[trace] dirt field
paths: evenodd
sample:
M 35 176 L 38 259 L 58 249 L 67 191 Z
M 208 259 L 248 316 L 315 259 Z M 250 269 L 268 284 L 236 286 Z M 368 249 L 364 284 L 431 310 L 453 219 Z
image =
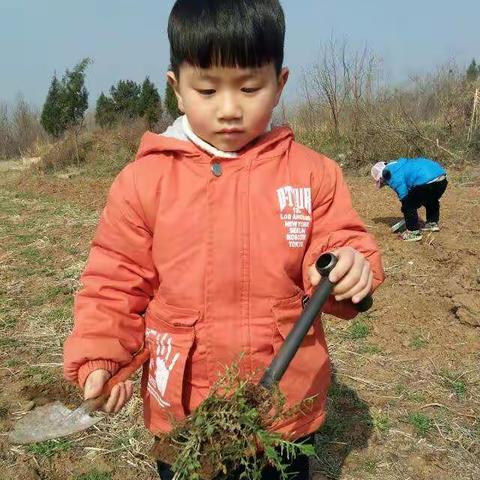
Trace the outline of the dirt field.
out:
M 480 172 L 470 169 L 463 172 L 452 172 L 450 185 L 443 202 L 441 232 L 426 235 L 420 244 L 400 242 L 388 229 L 400 217 L 398 201 L 388 189 L 377 192 L 368 178 L 349 178 L 355 205 L 381 245 L 388 279 L 376 295 L 375 307 L 352 323 L 326 318 L 326 330 L 336 374 L 330 393 L 330 408 L 327 422 L 317 437 L 318 460 L 314 462 L 315 480 L 424 480 L 480 479 Z M 39 177 L 11 170 L 0 176 L 0 479 L 144 480 L 157 478 L 146 454 L 150 440 L 142 426 L 139 400 L 134 401 L 125 412 L 74 438 L 35 445 L 27 448 L 8 446 L 5 434 L 25 411 L 55 398 L 73 406 L 81 400 L 78 392 L 61 380 L 62 343 L 71 326 L 72 293 L 76 290 L 110 177 L 95 178 L 90 174 Z

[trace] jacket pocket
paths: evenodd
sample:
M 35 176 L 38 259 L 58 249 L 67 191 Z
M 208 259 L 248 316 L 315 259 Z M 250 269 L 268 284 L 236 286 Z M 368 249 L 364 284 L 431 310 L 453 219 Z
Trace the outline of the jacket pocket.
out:
M 294 405 L 309 397 L 317 396 L 324 397 L 330 378 L 328 352 L 320 319 L 317 319 L 308 331 L 295 355 L 280 382 L 280 387 L 287 400 L 289 406 Z M 274 322 L 274 337 L 273 341 L 274 353 L 276 354 L 300 317 L 303 310 L 303 294 L 300 292 L 293 297 L 276 302 L 272 307 Z
M 146 346 L 150 352 L 147 381 L 144 385 L 144 397 L 150 396 L 150 404 L 154 403 L 158 414 L 165 419 L 173 417 L 179 419 L 185 417 L 185 409 L 183 405 L 183 398 L 185 369 L 195 337 L 195 330 L 194 326 L 200 317 L 200 312 L 192 309 L 181 308 L 167 304 L 155 298 L 150 304 L 145 315 L 146 330 L 145 337 Z
M 274 339 L 274 351 L 277 352 L 297 321 L 300 317 L 303 311 L 304 301 L 304 293 L 300 291 L 291 297 L 277 301 L 272 307 L 275 326 Z M 314 327 L 312 326 L 308 331 L 302 344 L 307 341 L 312 339 L 314 335 Z

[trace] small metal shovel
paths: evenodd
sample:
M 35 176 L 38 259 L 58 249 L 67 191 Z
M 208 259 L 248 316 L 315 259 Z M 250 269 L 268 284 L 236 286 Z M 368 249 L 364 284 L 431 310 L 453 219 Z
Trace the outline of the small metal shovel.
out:
M 92 399 L 86 400 L 75 410 L 71 410 L 58 401 L 37 408 L 20 419 L 8 436 L 8 440 L 14 444 L 30 444 L 67 436 L 85 430 L 100 421 L 103 417 L 93 417 L 89 415 L 102 407 L 108 398 L 113 387 L 118 383 L 126 380 L 142 365 L 149 359 L 149 351 L 145 348 L 133 358 L 132 362 L 119 370 L 105 385 L 100 396 Z

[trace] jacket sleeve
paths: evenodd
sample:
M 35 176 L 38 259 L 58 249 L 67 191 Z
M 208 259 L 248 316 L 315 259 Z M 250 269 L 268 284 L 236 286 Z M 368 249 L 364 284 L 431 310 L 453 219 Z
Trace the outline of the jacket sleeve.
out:
M 311 294 L 312 288 L 308 275 L 308 269 L 322 253 L 328 252 L 344 246 L 350 246 L 364 255 L 370 263 L 374 276 L 373 289 L 377 288 L 384 280 L 384 274 L 379 251 L 375 240 L 366 230 L 365 226 L 352 206 L 350 194 L 339 166 L 328 158 L 320 157 L 318 166 L 313 183 L 319 186 L 312 204 L 312 229 L 311 240 L 304 258 L 303 266 L 304 288 L 307 293 Z M 333 296 L 327 301 L 324 312 L 342 318 L 349 319 L 355 317 L 358 312 L 347 302 L 336 302 Z
M 145 328 L 143 315 L 158 283 L 152 257 L 152 233 L 144 220 L 144 214 L 135 190 L 134 164 L 129 164 L 118 176 L 112 186 L 93 241 L 86 268 L 81 278 L 82 288 L 76 296 L 74 304 L 74 327 L 64 346 L 64 373 L 67 379 L 82 386 L 90 373 L 96 369 L 103 368 L 113 374 L 122 366 L 130 362 L 133 356 L 143 345 Z
M 409 181 L 411 179 L 411 175 L 408 174 L 409 165 L 399 160 L 398 164 L 403 163 L 401 167 L 397 165 L 393 172 L 387 165 L 385 170 L 389 172 L 391 176 L 390 179 L 386 182 L 388 186 L 394 190 L 401 202 L 407 196 L 409 191 L 412 187 Z
M 395 185 L 395 192 L 400 200 L 401 201 L 403 201 L 408 194 L 408 193 L 413 187 L 413 186 L 410 181 L 411 180 L 406 174 L 405 178 L 399 178 L 396 184 Z M 398 176 L 400 176 L 400 173 L 397 173 Z

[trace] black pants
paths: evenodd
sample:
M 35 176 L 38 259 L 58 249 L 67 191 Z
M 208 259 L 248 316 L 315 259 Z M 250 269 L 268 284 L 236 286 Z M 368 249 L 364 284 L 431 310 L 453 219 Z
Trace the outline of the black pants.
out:
M 309 458 L 305 455 L 298 455 L 294 461 L 292 461 L 287 471 L 292 474 L 289 480 L 309 480 Z M 172 480 L 174 475 L 169 465 L 159 461 L 157 462 L 158 470 L 161 480 Z M 268 466 L 262 471 L 262 480 L 278 480 L 280 477 L 278 471 L 272 467 Z M 235 480 L 239 478 L 240 472 L 234 472 L 225 476 L 219 476 L 217 480 Z M 314 436 L 312 435 L 298 441 L 313 443 L 314 441 Z
M 448 183 L 446 179 L 443 180 L 414 187 L 402 201 L 402 212 L 404 216 L 407 230 L 418 230 L 418 216 L 417 209 L 423 206 L 426 208 L 426 222 L 439 222 L 440 206 L 439 200 L 447 188 Z

